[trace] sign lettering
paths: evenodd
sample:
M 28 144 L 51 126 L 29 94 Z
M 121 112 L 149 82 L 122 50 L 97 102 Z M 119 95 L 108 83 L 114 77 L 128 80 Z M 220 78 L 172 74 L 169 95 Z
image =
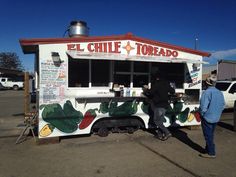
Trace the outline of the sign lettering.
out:
M 155 56 L 174 57 L 174 58 L 178 57 L 178 52 L 174 50 L 164 48 L 146 44 L 135 42 L 135 46 L 131 46 L 129 41 L 128 43 L 122 45 L 121 41 L 115 41 L 113 42 L 93 42 L 87 43 L 71 44 L 67 44 L 67 50 L 70 51 L 86 52 L 95 53 L 118 53 L 116 54 L 122 53 L 122 51 L 128 55 L 129 55 L 131 50 L 134 50 L 135 55 L 148 56 Z

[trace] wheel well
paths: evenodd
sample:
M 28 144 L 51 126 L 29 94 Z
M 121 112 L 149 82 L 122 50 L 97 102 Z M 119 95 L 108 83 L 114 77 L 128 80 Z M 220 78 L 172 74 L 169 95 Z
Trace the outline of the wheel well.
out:
M 93 125 L 91 129 L 92 131 L 96 129 L 98 129 L 102 127 L 110 128 L 119 127 L 131 127 L 144 128 L 145 126 L 144 122 L 140 117 L 136 116 L 132 116 L 130 117 L 106 117 L 98 119 Z

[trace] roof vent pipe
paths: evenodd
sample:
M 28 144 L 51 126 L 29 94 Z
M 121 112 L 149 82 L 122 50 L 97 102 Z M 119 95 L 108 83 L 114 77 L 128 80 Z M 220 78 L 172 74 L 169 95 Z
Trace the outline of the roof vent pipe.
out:
M 72 21 L 70 24 L 68 31 L 69 37 L 85 37 L 89 35 L 89 28 L 87 27 L 87 23 L 83 21 Z

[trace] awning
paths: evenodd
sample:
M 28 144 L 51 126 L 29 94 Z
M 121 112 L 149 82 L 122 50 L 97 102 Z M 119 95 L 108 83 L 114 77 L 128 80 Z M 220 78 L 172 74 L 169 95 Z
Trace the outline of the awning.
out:
M 208 64 L 208 63 L 201 60 L 190 59 L 180 58 L 176 58 L 153 56 L 136 56 L 120 54 L 110 53 L 94 53 L 84 52 L 70 51 L 65 52 L 71 57 L 74 59 L 82 59 L 101 60 L 112 60 L 131 61 L 135 61 L 150 62 L 154 62 L 173 63 L 191 63 L 204 64 Z

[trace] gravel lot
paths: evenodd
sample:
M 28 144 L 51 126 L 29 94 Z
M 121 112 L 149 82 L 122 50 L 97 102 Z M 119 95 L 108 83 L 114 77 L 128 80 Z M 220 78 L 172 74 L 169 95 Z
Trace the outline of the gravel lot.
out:
M 1 156 L 0 167 L 0 177 L 39 177 L 43 176 L 48 177 L 145 177 L 155 177 L 159 176 L 164 177 L 220 177 L 224 176 L 231 177 L 236 177 L 236 172 L 235 168 L 236 162 L 236 134 L 232 131 L 233 127 L 233 111 L 225 111 L 222 117 L 222 121 L 216 129 L 216 136 L 215 138 L 217 150 L 217 159 L 201 159 L 198 155 L 204 145 L 201 129 L 191 130 L 186 128 L 176 129 L 172 132 L 174 136 L 165 142 L 160 141 L 154 138 L 152 134 L 146 131 L 140 130 L 132 134 L 121 134 L 115 133 L 103 138 L 94 135 L 88 136 L 78 136 L 63 138 L 58 144 L 36 145 L 32 137 L 28 137 L 28 140 L 15 146 L 16 139 L 23 127 L 23 91 L 0 91 L 0 104 L 1 108 L 0 115 L 0 152 Z

